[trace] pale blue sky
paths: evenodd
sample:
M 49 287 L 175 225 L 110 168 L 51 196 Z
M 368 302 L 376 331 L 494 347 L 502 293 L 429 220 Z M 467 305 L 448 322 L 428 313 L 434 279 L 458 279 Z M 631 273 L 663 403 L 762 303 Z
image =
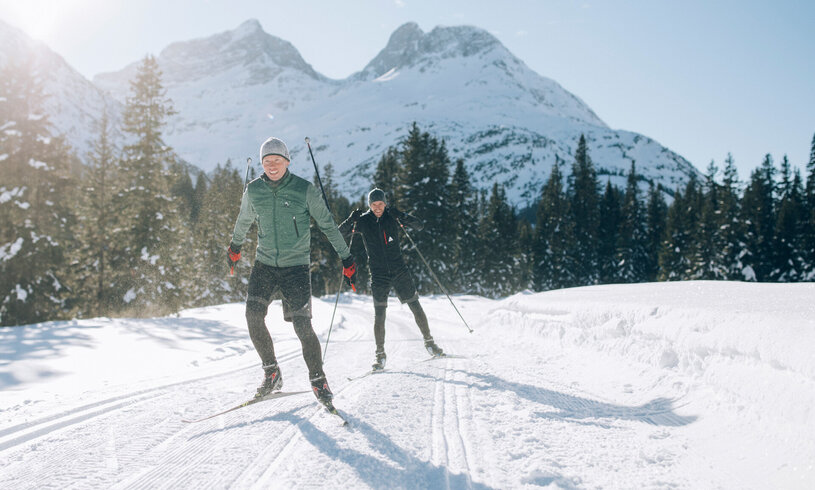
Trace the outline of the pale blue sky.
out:
M 732 152 L 744 180 L 768 152 L 778 161 L 786 152 L 792 163 L 804 170 L 815 128 L 815 0 L 752 1 L 654 0 L 524 0 L 520 1 L 408 0 L 329 1 L 191 0 L 0 0 L 0 18 L 46 43 L 86 76 L 119 69 L 149 53 L 158 54 L 167 44 L 233 29 L 249 18 L 259 19 L 265 31 L 292 43 L 316 70 L 331 78 L 343 78 L 363 68 L 385 45 L 391 33 L 405 22 L 416 21 L 425 32 L 438 25 L 473 25 L 486 29 L 537 73 L 553 79 L 584 100 L 610 127 L 643 133 L 687 158 L 703 172 L 712 158 L 721 166 L 727 152 Z

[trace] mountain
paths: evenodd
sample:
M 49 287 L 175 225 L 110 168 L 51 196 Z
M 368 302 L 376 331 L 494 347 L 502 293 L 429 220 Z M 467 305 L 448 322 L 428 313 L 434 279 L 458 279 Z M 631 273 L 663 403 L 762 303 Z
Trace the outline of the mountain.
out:
M 122 104 L 112 97 L 106 94 L 72 67 L 59 55 L 51 50 L 43 43 L 32 40 L 20 30 L 0 20 L 0 72 L 30 63 L 43 83 L 44 92 L 48 95 L 44 104 L 44 109 L 56 133 L 63 134 L 79 156 L 83 157 L 90 148 L 90 143 L 95 137 L 95 124 L 107 106 L 111 122 L 116 124 L 122 111 Z
M 423 129 L 445 140 L 453 160 L 463 157 L 477 187 L 488 188 L 496 181 L 506 184 L 509 199 L 522 206 L 535 200 L 556 159 L 570 164 L 580 135 L 586 135 L 591 155 L 604 182 L 606 174 L 621 187 L 632 160 L 636 160 L 638 170 L 646 179 L 655 180 L 671 190 L 697 170 L 685 159 L 644 135 L 609 128 L 585 103 L 552 80 L 535 73 L 485 30 L 470 26 L 438 27 L 427 33 L 411 22 L 395 30 L 384 49 L 362 70 L 342 80 L 333 80 L 315 71 L 291 44 L 265 32 L 257 20 L 248 20 L 235 29 L 205 38 L 170 44 L 157 57 L 167 92 L 178 113 L 170 119 L 164 138 L 184 160 L 207 171 L 229 159 L 242 163 L 248 155 L 256 161 L 259 143 L 272 134 L 282 138 L 290 145 L 294 172 L 309 177 L 313 171 L 303 138 L 310 136 L 318 165 L 333 164 L 341 191 L 356 199 L 370 187 L 370 178 L 381 155 L 405 135 L 414 120 Z M 94 85 L 124 104 L 138 61 L 119 71 L 94 76 Z

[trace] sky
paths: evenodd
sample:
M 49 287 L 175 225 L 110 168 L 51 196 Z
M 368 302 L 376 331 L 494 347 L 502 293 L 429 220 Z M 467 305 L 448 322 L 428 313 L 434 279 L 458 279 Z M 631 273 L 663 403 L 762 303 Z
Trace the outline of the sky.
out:
M 721 168 L 726 155 L 731 152 L 744 181 L 769 152 L 778 164 L 784 154 L 804 173 L 815 131 L 815 2 L 808 0 L 781 0 L 774 2 L 748 0 L 575 0 L 349 0 L 344 2 L 323 0 L 0 0 L 0 19 L 41 40 L 89 79 L 99 73 L 118 70 L 149 53 L 158 55 L 169 43 L 203 37 L 229 30 L 252 18 L 259 20 L 265 31 L 292 43 L 315 70 L 331 78 L 343 78 L 362 69 L 386 44 L 392 32 L 406 22 L 415 21 L 426 33 L 437 26 L 472 25 L 489 31 L 534 71 L 557 82 L 587 103 L 610 127 L 645 134 L 678 153 L 704 172 L 712 159 Z

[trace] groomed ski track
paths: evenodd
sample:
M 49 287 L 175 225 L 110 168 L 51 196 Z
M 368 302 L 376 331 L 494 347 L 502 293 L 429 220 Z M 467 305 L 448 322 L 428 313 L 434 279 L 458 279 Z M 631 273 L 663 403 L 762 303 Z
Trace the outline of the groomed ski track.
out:
M 325 366 L 336 406 L 351 424 L 343 428 L 309 393 L 256 404 L 197 424 L 184 424 L 181 419 L 202 417 L 248 398 L 262 375 L 248 336 L 242 341 L 243 304 L 185 311 L 182 316 L 194 330 L 195 320 L 219 322 L 230 335 L 225 352 L 217 329 L 209 331 L 213 348 L 224 356 L 174 372 L 121 385 L 107 380 L 82 391 L 40 392 L 35 381 L 10 386 L 11 400 L 0 402 L 0 488 L 420 488 L 463 489 L 516 488 L 758 488 L 782 484 L 788 488 L 805 488 L 815 478 L 812 466 L 813 444 L 800 441 L 794 451 L 782 448 L 796 427 L 778 427 L 773 417 L 787 416 L 744 409 L 752 395 L 722 383 L 716 372 L 682 369 L 682 349 L 672 347 L 680 362 L 665 361 L 665 339 L 652 332 L 638 332 L 638 326 L 676 310 L 687 320 L 687 311 L 656 301 L 620 306 L 616 297 L 579 305 L 580 292 L 518 296 L 499 301 L 463 295 L 453 299 L 476 332 L 469 334 L 444 296 L 422 298 L 436 342 L 447 352 L 465 356 L 428 361 L 409 309 L 392 300 L 387 315 L 387 371 L 349 382 L 347 378 L 368 371 L 374 357 L 371 298 L 344 294 L 340 303 Z M 299 344 L 275 302 L 267 318 L 282 370 L 285 390 L 309 389 Z M 324 343 L 333 298 L 314 300 L 314 326 Z M 813 379 L 789 367 L 789 373 L 807 401 L 813 397 Z M 146 319 L 141 327 L 172 330 L 173 318 L 154 323 Z M 764 432 L 750 433 L 757 417 L 772 426 Z M 178 337 L 165 355 L 190 348 Z M 746 367 L 773 381 L 760 365 L 745 361 Z M 42 377 L 46 383 L 59 383 L 60 375 Z M 624 344 L 631 336 L 642 352 Z M 698 322 L 713 329 L 713 318 Z M 651 348 L 656 362 L 641 353 Z M 766 435 L 776 431 L 778 445 Z M 799 428 L 811 429 L 811 418 Z M 786 459 L 790 468 L 776 467 Z M 737 362 L 728 369 L 745 368 Z M 722 453 L 741 449 L 740 455 Z

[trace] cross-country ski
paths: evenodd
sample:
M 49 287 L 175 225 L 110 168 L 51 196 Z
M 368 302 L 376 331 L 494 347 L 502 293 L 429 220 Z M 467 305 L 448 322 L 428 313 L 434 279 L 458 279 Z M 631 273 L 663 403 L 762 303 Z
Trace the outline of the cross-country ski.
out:
M 260 402 L 271 400 L 304 393 L 309 393 L 309 391 L 299 391 L 295 392 L 276 392 L 260 397 L 256 397 L 238 405 L 223 411 L 201 418 L 192 420 L 182 419 L 182 422 L 189 423 L 195 423 L 210 419 Z

